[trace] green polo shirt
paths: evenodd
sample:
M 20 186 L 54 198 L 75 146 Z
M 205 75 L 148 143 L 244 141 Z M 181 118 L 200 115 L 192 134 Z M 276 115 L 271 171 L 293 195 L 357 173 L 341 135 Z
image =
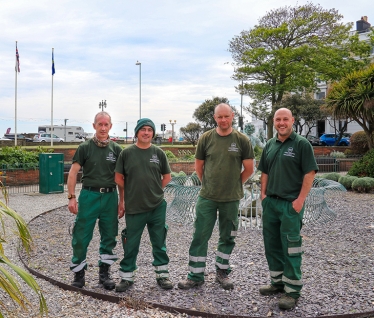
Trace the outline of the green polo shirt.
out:
M 241 180 L 242 162 L 243 160 L 255 158 L 252 146 L 248 137 L 234 129 L 228 136 L 221 136 L 216 132 L 216 128 L 204 133 L 200 138 L 197 145 L 195 156 L 196 159 L 204 160 L 204 166 L 202 183 L 202 187 L 200 192 L 200 196 L 206 199 L 221 202 L 229 202 L 239 200 L 243 197 L 243 188 Z
M 127 214 L 135 214 L 147 212 L 154 210 L 157 206 L 161 204 L 164 198 L 164 192 L 162 188 L 162 183 L 161 176 L 171 172 L 167 158 L 163 150 L 153 145 L 146 149 L 141 149 L 134 144 L 122 150 L 117 162 L 115 171 L 124 175 L 125 185 L 125 209 Z
M 82 183 L 84 186 L 95 187 L 116 187 L 116 184 L 114 180 L 114 171 L 117 159 L 122 151 L 122 147 L 116 143 L 112 141 L 105 147 L 98 147 L 91 138 L 79 145 L 75 153 L 72 161 L 73 163 L 77 162 L 82 168 L 83 172 L 82 179 Z
M 313 148 L 307 139 L 293 132 L 283 143 L 277 139 L 277 135 L 273 138 L 269 140 L 263 150 L 258 169 L 268 175 L 268 179 L 266 193 L 267 196 L 275 195 L 290 201 L 295 200 L 299 195 L 302 186 L 304 175 L 312 171 L 318 171 L 318 167 L 314 155 Z

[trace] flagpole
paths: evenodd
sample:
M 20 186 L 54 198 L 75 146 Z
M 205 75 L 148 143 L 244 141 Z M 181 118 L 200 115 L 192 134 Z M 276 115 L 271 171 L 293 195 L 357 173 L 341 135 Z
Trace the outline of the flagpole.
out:
M 17 146 L 17 78 L 19 66 L 17 55 L 18 54 L 17 43 L 19 41 L 16 41 L 16 58 L 15 75 L 15 137 L 14 142 L 15 140 L 15 146 Z
M 50 128 L 51 132 L 51 148 L 53 145 L 53 71 L 52 74 L 52 82 L 51 99 L 51 130 Z M 52 48 L 52 65 L 53 67 L 54 60 L 53 55 L 54 57 L 54 48 Z

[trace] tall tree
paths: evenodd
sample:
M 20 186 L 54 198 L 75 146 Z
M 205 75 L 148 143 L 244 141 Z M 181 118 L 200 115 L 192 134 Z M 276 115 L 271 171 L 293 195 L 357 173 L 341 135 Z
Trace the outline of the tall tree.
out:
M 273 136 L 273 126 L 272 119 L 274 113 L 281 103 L 283 96 L 286 92 L 299 92 L 315 90 L 317 77 L 323 80 L 339 80 L 347 71 L 359 69 L 369 63 L 370 44 L 359 40 L 358 35 L 348 35 L 352 25 L 338 22 L 344 17 L 335 9 L 325 10 L 319 5 L 308 3 L 306 5 L 293 7 L 287 6 L 272 10 L 259 19 L 259 23 L 248 31 L 242 31 L 240 35 L 235 37 L 230 41 L 229 50 L 232 54 L 235 68 L 233 79 L 237 81 L 244 81 L 244 84 L 239 86 L 239 90 L 252 98 L 253 102 L 247 110 L 255 114 L 259 118 L 266 117 L 269 138 Z
M 181 127 L 180 130 L 186 140 L 192 144 L 194 146 L 199 138 L 202 130 L 199 124 L 190 122 L 190 123 L 187 124 L 186 127 Z
M 235 113 L 236 117 L 238 114 L 235 108 L 236 107 L 231 106 L 228 99 L 224 97 L 213 97 L 212 99 L 208 99 L 203 102 L 195 111 L 193 115 L 193 116 L 200 125 L 202 128 L 203 132 L 207 131 L 213 128 L 217 127 L 217 125 L 215 121 L 213 116 L 214 114 L 214 110 L 215 106 L 221 103 L 224 103 L 230 105 Z M 235 118 L 232 125 L 236 124 Z
M 308 94 L 299 94 L 297 93 L 292 95 L 288 95 L 283 99 L 281 103 L 281 107 L 285 107 L 290 109 L 295 119 L 295 123 L 294 124 L 296 132 L 300 133 L 304 132 L 305 136 L 309 134 L 313 127 L 317 125 L 318 120 L 325 120 L 328 114 L 322 107 L 323 101 L 314 99 Z
M 368 139 L 369 150 L 374 148 L 374 63 L 371 66 L 364 70 L 353 72 L 349 74 L 340 81 L 333 84 L 328 92 L 326 100 L 326 104 L 338 118 L 347 117 L 351 118 L 357 122 L 363 129 Z

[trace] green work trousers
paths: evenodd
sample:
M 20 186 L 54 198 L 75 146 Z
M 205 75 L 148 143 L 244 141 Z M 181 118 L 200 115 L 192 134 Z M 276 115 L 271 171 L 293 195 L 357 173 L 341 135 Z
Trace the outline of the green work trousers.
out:
M 152 246 L 153 260 L 152 264 L 155 268 L 156 275 L 156 279 L 169 277 L 168 265 L 169 259 L 166 248 L 166 240 L 168 227 L 166 223 L 166 208 L 167 204 L 164 199 L 161 204 L 151 211 L 137 214 L 125 214 L 126 223 L 126 227 L 121 233 L 124 256 L 120 263 L 120 276 L 123 280 L 127 280 L 133 282 L 137 268 L 136 262 L 139 250 L 141 238 L 145 227 L 147 225 L 149 235 Z
M 77 272 L 84 268 L 87 269 L 86 257 L 88 245 L 92 239 L 95 226 L 98 219 L 100 238 L 100 245 L 99 250 L 100 258 L 98 263 L 99 267 L 103 262 L 111 266 L 117 259 L 117 255 L 113 254 L 113 250 L 117 244 L 116 238 L 118 234 L 118 196 L 117 191 L 106 193 L 95 192 L 82 189 L 79 196 L 78 205 L 78 212 L 76 216 L 72 236 L 72 241 L 73 255 L 70 267 L 72 271 Z
M 208 246 L 208 242 L 212 234 L 213 229 L 217 219 L 217 212 L 218 210 L 219 232 L 219 237 L 215 263 L 216 269 L 222 269 L 229 273 L 232 271 L 229 265 L 229 259 L 235 245 L 235 238 L 237 234 L 238 224 L 238 215 L 239 201 L 223 202 L 219 202 L 206 199 L 199 196 L 196 205 L 196 218 L 194 224 L 195 230 L 189 252 L 189 271 L 188 278 L 195 281 L 204 281 L 204 274 L 206 266 L 206 262 Z
M 292 208 L 292 202 L 283 199 L 267 197 L 262 201 L 263 211 L 263 233 L 265 249 L 265 253 L 269 268 L 271 279 L 271 284 L 278 288 L 283 289 L 290 296 L 297 299 L 300 295 L 301 290 L 303 285 L 301 267 L 303 250 L 302 245 L 302 238 L 300 234 L 302 223 L 304 208 L 298 213 Z

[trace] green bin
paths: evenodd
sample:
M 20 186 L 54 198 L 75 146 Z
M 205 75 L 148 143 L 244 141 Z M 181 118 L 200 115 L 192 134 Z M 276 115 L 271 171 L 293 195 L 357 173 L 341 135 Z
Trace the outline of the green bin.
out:
M 64 193 L 64 154 L 58 153 L 44 153 L 39 155 L 39 192 L 44 194 L 57 193 Z

